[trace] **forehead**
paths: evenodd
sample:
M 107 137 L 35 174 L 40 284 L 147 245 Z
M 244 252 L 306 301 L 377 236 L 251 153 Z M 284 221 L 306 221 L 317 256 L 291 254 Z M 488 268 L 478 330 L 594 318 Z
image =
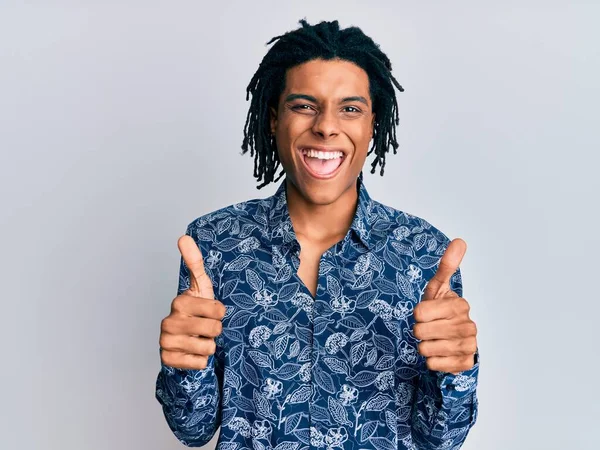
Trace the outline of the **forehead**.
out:
M 329 97 L 361 95 L 369 99 L 369 80 L 367 72 L 354 63 L 343 60 L 329 60 L 315 59 L 293 67 L 287 71 L 285 93 L 291 92 L 309 94 L 318 97 Z

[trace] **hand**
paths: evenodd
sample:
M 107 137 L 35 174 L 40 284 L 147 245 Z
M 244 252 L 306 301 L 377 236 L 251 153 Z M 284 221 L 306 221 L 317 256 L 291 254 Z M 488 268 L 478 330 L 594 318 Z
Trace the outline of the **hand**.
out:
M 184 369 L 203 369 L 207 367 L 208 357 L 216 352 L 216 344 L 214 338 L 222 332 L 222 320 L 226 311 L 225 306 L 219 301 L 214 299 L 214 293 L 212 283 L 205 271 L 201 252 L 192 237 L 185 235 L 178 240 L 178 247 L 185 263 L 190 273 L 190 288 L 173 300 L 170 315 L 162 320 L 159 344 L 161 348 L 161 359 L 164 364 L 173 367 Z
M 427 285 L 421 301 L 414 309 L 415 324 L 413 328 L 413 335 L 422 341 L 418 345 L 418 352 L 425 357 L 428 369 L 456 374 L 472 368 L 475 362 L 474 356 L 477 350 L 477 331 L 476 324 L 469 317 L 470 306 L 464 298 L 458 296 L 450 287 L 450 278 L 456 271 L 466 251 L 466 242 L 461 239 L 454 239 L 448 246 L 440 261 L 438 269 L 436 273 Z

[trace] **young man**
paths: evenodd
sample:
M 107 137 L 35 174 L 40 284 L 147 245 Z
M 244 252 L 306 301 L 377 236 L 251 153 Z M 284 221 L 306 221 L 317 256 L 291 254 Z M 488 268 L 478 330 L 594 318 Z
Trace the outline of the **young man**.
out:
M 162 363 L 155 392 L 172 432 L 187 446 L 202 446 L 210 440 L 220 425 L 219 448 L 232 450 L 367 449 L 459 449 L 477 418 L 477 379 L 479 363 L 475 324 L 469 317 L 469 305 L 463 297 L 459 265 L 467 247 L 462 239 L 452 241 L 425 220 L 377 202 L 369 197 L 361 175 L 366 156 L 375 152 L 372 170 L 380 163 L 382 176 L 388 147 L 398 148 L 394 132 L 399 119 L 394 89 L 403 90 L 391 74 L 391 63 L 379 47 L 356 26 L 340 30 L 337 20 L 312 26 L 302 19 L 300 29 L 276 37 L 247 89 L 252 98 L 242 148 L 255 157 L 255 176 L 264 186 L 287 175 L 273 196 L 232 205 L 193 220 L 178 243 L 182 255 L 178 293 L 172 304 L 171 314 L 162 321 L 160 341 Z M 280 164 L 284 168 L 277 179 L 273 178 Z

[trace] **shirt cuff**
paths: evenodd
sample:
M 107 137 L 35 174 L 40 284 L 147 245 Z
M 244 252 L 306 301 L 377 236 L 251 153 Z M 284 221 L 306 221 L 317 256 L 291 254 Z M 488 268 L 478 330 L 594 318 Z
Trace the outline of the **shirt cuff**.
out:
M 470 395 L 475 392 L 478 384 L 479 364 L 479 350 L 477 349 L 475 356 L 475 362 L 472 368 L 455 374 L 448 372 L 435 372 L 437 376 L 437 385 L 441 392 L 444 399 L 455 400 L 463 398 Z

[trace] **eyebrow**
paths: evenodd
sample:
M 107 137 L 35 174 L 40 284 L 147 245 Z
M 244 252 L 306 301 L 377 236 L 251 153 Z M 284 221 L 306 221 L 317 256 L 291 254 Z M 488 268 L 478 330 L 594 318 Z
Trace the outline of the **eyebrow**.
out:
M 303 99 L 314 103 L 318 103 L 316 98 L 312 96 L 304 94 L 291 94 L 286 97 L 285 101 L 290 102 L 297 99 Z M 361 96 L 351 96 L 349 97 L 345 97 L 340 100 L 340 103 L 355 102 L 360 102 L 368 106 L 369 106 L 368 102 L 365 97 Z

